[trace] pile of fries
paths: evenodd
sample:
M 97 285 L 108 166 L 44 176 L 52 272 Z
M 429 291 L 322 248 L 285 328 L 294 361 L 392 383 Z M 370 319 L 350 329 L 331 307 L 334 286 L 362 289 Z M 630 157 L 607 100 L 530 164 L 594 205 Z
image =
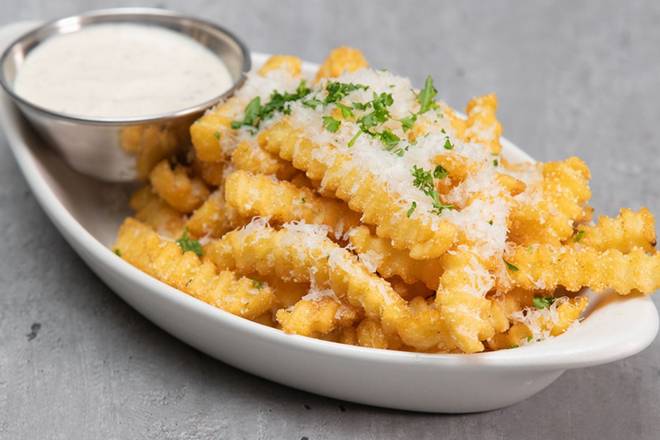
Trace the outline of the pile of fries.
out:
M 139 153 L 148 183 L 134 194 L 130 202 L 135 214 L 120 227 L 114 251 L 122 258 L 148 274 L 204 302 L 237 315 L 290 333 L 361 346 L 420 352 L 467 353 L 512 348 L 559 335 L 578 323 L 587 303 L 582 289 L 650 294 L 660 286 L 660 256 L 655 249 L 654 219 L 648 210 L 621 210 L 617 217 L 592 220 L 588 167 L 577 157 L 549 163 L 514 163 L 502 155 L 494 94 L 475 98 L 468 103 L 465 118 L 436 98 L 437 92 L 429 76 L 421 90 L 414 89 L 408 80 L 386 71 L 370 69 L 360 51 L 346 47 L 333 50 L 314 78 L 303 78 L 300 58 L 275 55 L 253 73 L 235 95 L 210 110 L 190 126 L 191 145 L 174 137 L 151 142 Z

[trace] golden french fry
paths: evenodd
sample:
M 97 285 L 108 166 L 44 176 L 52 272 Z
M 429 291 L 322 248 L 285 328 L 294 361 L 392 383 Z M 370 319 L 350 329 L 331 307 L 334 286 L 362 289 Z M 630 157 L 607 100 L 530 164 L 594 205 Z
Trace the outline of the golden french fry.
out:
M 340 47 L 331 51 L 319 69 L 316 75 L 316 80 L 317 82 L 323 78 L 330 78 L 337 77 L 346 72 L 353 72 L 367 67 L 368 64 L 361 51 L 353 48 L 345 47 Z
M 129 217 L 121 227 L 114 247 L 123 259 L 150 275 L 180 290 L 209 304 L 248 319 L 254 319 L 270 309 L 275 299 L 269 286 L 247 278 L 238 278 L 232 271 L 223 270 L 218 272 L 213 264 L 207 261 L 203 262 L 192 252 L 183 252 L 175 242 L 163 239 L 147 226 Z
M 626 254 L 636 248 L 641 248 L 648 252 L 654 252 L 656 243 L 654 219 L 648 208 L 643 208 L 636 212 L 624 207 L 616 218 L 601 216 L 596 224 L 592 226 L 579 226 L 576 232 L 568 241 L 575 246 L 588 246 L 600 251 L 604 251 L 608 249 L 616 249 Z
M 457 239 L 457 229 L 453 224 L 429 215 L 410 218 L 407 214 L 409 207 L 401 204 L 398 196 L 385 190 L 373 192 L 373 188 L 383 188 L 375 176 L 367 171 L 345 166 L 349 161 L 348 157 L 329 146 L 318 146 L 307 139 L 301 131 L 293 128 L 287 120 L 283 120 L 260 133 L 259 138 L 260 145 L 266 150 L 292 162 L 295 167 L 305 171 L 308 177 L 321 182 L 326 191 L 334 191 L 337 197 L 347 202 L 350 208 L 362 213 L 362 222 L 376 225 L 376 235 L 390 239 L 396 249 L 408 249 L 412 258 L 421 260 L 435 258 L 443 254 Z M 319 160 L 319 149 L 328 159 L 328 163 Z
M 198 178 L 188 176 L 188 170 L 181 165 L 177 165 L 172 169 L 168 161 L 163 159 L 152 171 L 149 177 L 153 190 L 166 202 L 173 208 L 182 213 L 190 213 L 202 204 L 206 200 L 209 195 L 208 187 Z
M 243 171 L 236 171 L 227 177 L 225 188 L 225 197 L 228 203 L 243 217 L 252 217 L 256 216 L 267 217 L 277 222 L 284 223 L 295 221 L 325 225 L 333 231 L 336 237 L 340 237 L 349 229 L 359 224 L 359 215 L 346 207 L 342 202 L 317 196 L 314 192 L 307 188 L 301 188 L 287 181 L 278 181 L 270 176 L 256 175 Z

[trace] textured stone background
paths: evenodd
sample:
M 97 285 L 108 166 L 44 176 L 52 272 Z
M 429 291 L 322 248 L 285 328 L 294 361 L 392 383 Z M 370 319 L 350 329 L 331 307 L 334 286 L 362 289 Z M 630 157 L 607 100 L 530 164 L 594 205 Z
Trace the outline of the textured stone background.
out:
M 194 439 L 332 439 L 336 438 L 551 439 L 657 439 L 660 431 L 660 339 L 637 357 L 605 366 L 568 372 L 549 388 L 526 402 L 500 411 L 464 416 L 427 415 L 383 410 L 319 397 L 262 380 L 215 361 L 165 334 L 123 303 L 91 273 L 55 230 L 36 203 L 1 138 L 0 165 L 0 439 Z M 437 1 L 212 1 L 144 1 L 143 5 L 167 6 L 220 22 L 239 33 L 254 50 L 297 54 L 318 62 L 333 45 L 351 44 L 364 50 L 372 64 L 408 75 L 419 85 L 427 73 L 433 74 L 441 96 L 460 108 L 474 94 L 497 91 L 506 136 L 541 160 L 558 159 L 574 153 L 584 157 L 593 169 L 594 206 L 602 213 L 614 214 L 619 206 L 647 206 L 660 215 L 660 3 L 651 1 L 564 2 L 542 1 L 441 2 Z M 23 19 L 50 18 L 109 5 L 100 1 L 66 0 L 58 1 L 2 0 L 0 24 Z

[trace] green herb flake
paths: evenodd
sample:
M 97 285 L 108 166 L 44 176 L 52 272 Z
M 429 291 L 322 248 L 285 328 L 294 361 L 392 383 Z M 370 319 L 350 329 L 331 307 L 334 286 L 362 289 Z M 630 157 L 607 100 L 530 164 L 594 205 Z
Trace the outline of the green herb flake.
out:
M 493 166 L 497 167 L 499 166 L 499 162 L 498 159 L 493 159 Z
M 370 87 L 360 84 L 348 83 L 344 83 L 331 81 L 326 84 L 326 89 L 327 95 L 324 101 L 325 104 L 335 103 L 339 101 L 345 97 L 352 92 L 358 90 L 366 90 Z
M 573 237 L 574 242 L 580 242 L 584 236 L 585 236 L 586 232 L 585 230 L 579 230 L 577 231 L 576 231 Z
M 121 250 L 119 248 L 115 248 L 114 250 L 113 248 L 113 252 L 118 256 L 121 257 Z
M 354 114 L 351 108 L 351 107 L 348 106 L 338 102 L 334 104 L 340 109 L 343 118 L 354 118 Z
M 248 126 L 257 127 L 259 115 L 261 111 L 261 100 L 259 96 L 257 96 L 250 101 L 245 108 L 244 113 L 244 117 L 242 121 L 233 121 L 230 126 L 234 129 L 238 129 L 244 126 Z
M 454 147 L 454 146 L 450 140 L 449 137 L 446 137 L 445 139 L 444 146 L 443 144 L 444 149 L 448 150 L 452 150 Z
M 301 199 L 301 203 L 304 204 L 306 203 L 306 200 L 303 196 Z
M 488 224 L 492 226 L 494 223 L 492 219 L 488 221 Z
M 347 145 L 349 148 L 353 146 L 357 140 L 362 134 L 363 132 L 359 130 L 355 133 L 355 134 L 350 140 Z
M 362 117 L 357 121 L 362 131 L 369 133 L 373 135 L 370 131 L 372 128 L 387 121 L 390 117 L 388 107 L 393 104 L 393 98 L 391 94 L 382 92 L 380 95 L 373 94 L 373 100 L 367 104 L 374 110 Z
M 554 303 L 555 299 L 554 297 L 550 296 L 543 297 L 541 296 L 535 296 L 532 300 L 532 305 L 537 309 L 541 310 L 549 307 Z
M 387 128 L 377 135 L 383 144 L 387 147 L 391 148 L 395 146 L 399 143 L 400 139 L 400 138 L 389 130 Z
M 260 289 L 264 288 L 265 284 L 263 281 L 255 279 L 251 279 L 252 283 L 252 287 L 256 289 Z
M 176 242 L 184 253 L 190 251 L 201 257 L 203 254 L 203 250 L 201 245 L 199 241 L 194 239 L 189 236 L 188 228 L 186 227 L 183 232 L 182 236 L 176 240 Z
M 268 102 L 262 106 L 260 97 L 256 97 L 251 100 L 245 108 L 243 120 L 232 121 L 231 126 L 234 129 L 238 129 L 244 126 L 253 128 L 254 129 L 258 128 L 261 122 L 271 117 L 277 112 L 281 112 L 285 114 L 290 114 L 291 110 L 290 103 L 301 100 L 311 93 L 311 89 L 307 86 L 304 80 L 299 83 L 294 93 L 273 91 Z
M 408 218 L 410 218 L 416 209 L 417 205 L 415 201 L 414 200 L 411 204 L 410 208 L 408 209 L 406 214 Z
M 417 119 L 417 115 L 413 114 L 411 115 L 406 117 L 400 120 L 402 127 L 403 131 L 405 132 L 413 128 L 414 124 L 415 123 Z
M 322 106 L 323 102 L 315 98 L 313 98 L 306 100 L 302 101 L 302 104 L 307 107 L 311 108 L 315 110 L 318 106 Z
M 432 77 L 429 75 L 426 79 L 423 89 L 421 90 L 417 97 L 417 101 L 419 102 L 420 106 L 419 114 L 422 114 L 438 106 L 437 105 L 434 100 L 435 96 L 437 95 L 437 91 L 434 86 Z
M 506 265 L 507 269 L 513 272 L 518 272 L 519 270 L 520 269 L 516 266 L 505 260 L 503 260 Z
M 439 215 L 446 209 L 454 209 L 454 205 L 443 203 L 440 199 L 439 194 L 436 189 L 434 184 L 432 171 L 428 171 L 420 167 L 413 165 L 411 172 L 414 178 L 413 183 L 414 186 L 419 189 L 426 195 L 432 199 L 432 204 L 433 208 L 432 213 Z
M 214 137 L 216 140 L 220 140 L 221 136 L 221 135 L 220 131 L 215 131 L 214 133 Z
M 333 133 L 337 132 L 340 126 L 341 122 L 331 116 L 323 116 L 323 125 L 326 130 Z
M 519 345 L 515 344 L 512 345 L 508 348 L 511 349 L 519 348 Z
M 448 176 L 448 172 L 445 168 L 440 165 L 437 165 L 433 171 L 433 177 L 437 179 L 443 179 L 447 177 Z

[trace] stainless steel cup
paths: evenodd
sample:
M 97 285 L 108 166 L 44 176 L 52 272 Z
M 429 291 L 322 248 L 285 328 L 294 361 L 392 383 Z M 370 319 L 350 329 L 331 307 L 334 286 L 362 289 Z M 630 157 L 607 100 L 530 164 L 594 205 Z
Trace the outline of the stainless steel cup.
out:
M 251 65 L 249 50 L 235 35 L 215 24 L 167 10 L 146 8 L 117 8 L 93 11 L 49 22 L 25 34 L 9 45 L 0 59 L 0 83 L 30 122 L 73 168 L 82 173 L 107 181 L 127 181 L 143 178 L 154 161 L 167 156 L 182 143 L 189 142 L 188 127 L 203 111 L 219 101 L 231 95 L 243 83 Z M 129 23 L 159 26 L 187 35 L 206 47 L 224 61 L 234 83 L 231 88 L 213 99 L 179 111 L 141 117 L 117 118 L 89 118 L 64 114 L 30 103 L 14 92 L 13 85 L 18 69 L 32 50 L 48 38 L 55 35 L 76 32 L 87 26 L 101 23 Z

